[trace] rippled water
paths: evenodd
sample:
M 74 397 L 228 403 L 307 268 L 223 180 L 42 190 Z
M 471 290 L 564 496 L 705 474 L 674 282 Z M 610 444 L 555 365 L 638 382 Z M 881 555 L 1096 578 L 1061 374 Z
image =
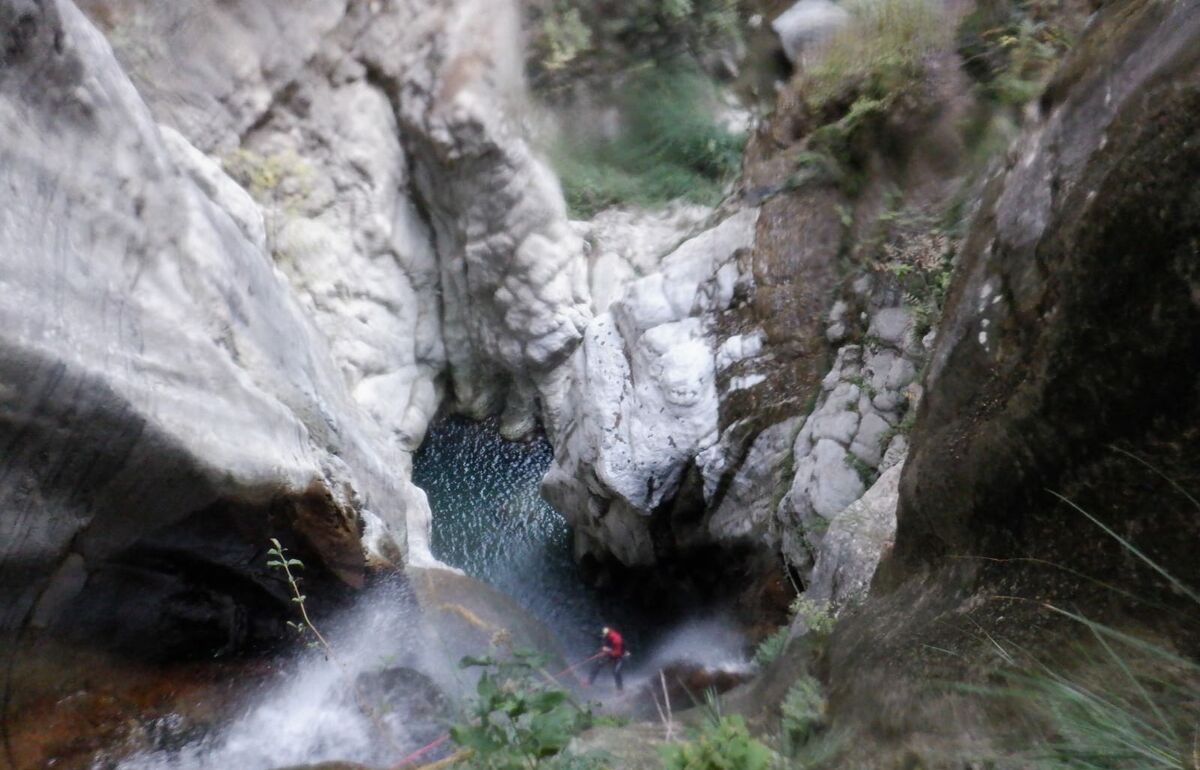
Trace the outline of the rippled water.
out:
M 563 517 L 540 496 L 540 480 L 552 461 L 552 449 L 544 437 L 525 442 L 509 442 L 500 437 L 495 421 L 476 422 L 453 416 L 435 422 L 414 460 L 413 481 L 427 492 L 433 515 L 432 550 L 435 557 L 505 592 L 542 621 L 561 639 L 569 656 L 595 648 L 598 629 L 607 623 L 618 624 L 625 620 L 619 609 L 608 606 L 604 596 L 582 584 L 572 556 L 571 533 Z

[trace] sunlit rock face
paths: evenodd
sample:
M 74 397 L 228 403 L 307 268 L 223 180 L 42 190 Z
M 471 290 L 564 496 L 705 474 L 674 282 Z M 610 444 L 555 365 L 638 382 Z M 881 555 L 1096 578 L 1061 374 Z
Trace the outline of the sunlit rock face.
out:
M 553 172 L 533 152 L 522 136 L 523 62 L 518 5 L 512 1 L 464 0 L 430 7 L 417 2 L 416 24 L 396 17 L 395 29 L 372 24 L 360 46 L 380 78 L 398 83 L 396 106 L 414 168 L 414 180 L 432 224 L 442 280 L 443 334 L 456 398 L 461 409 L 476 418 L 502 411 L 502 432 L 513 438 L 530 432 L 540 418 L 554 436 L 561 407 L 560 367 L 580 342 L 591 312 L 582 240 L 568 222 L 563 196 Z
M 163 613 L 217 622 L 217 649 L 247 641 L 247 625 L 236 620 L 240 607 L 284 598 L 257 558 L 269 533 L 279 532 L 311 559 L 316 580 L 321 566 L 345 584 L 361 585 L 366 557 L 401 559 L 410 498 L 395 447 L 356 403 L 323 338 L 264 249 L 263 225 L 250 198 L 177 134 L 161 129 L 113 57 L 102 35 L 69 2 L 0 6 L 0 24 L 8 41 L 0 86 L 3 266 L 3 372 L 4 512 L 0 522 L 4 626 L 28 620 L 51 626 L 80 591 L 98 608 L 117 605 L 125 589 L 160 598 Z M 237 590 L 216 588 L 184 567 L 186 554 L 227 574 Z M 379 549 L 365 555 L 360 540 L 363 529 L 374 529 Z M 162 617 L 149 616 L 141 631 L 152 638 Z M 193 538 L 174 537 L 171 529 L 185 520 Z M 101 576 L 113 558 L 125 577 Z
M 448 369 L 457 407 L 477 418 L 502 412 L 507 435 L 527 434 L 540 418 L 553 430 L 558 410 L 560 366 L 577 344 L 590 314 L 586 264 L 579 236 L 568 223 L 558 182 L 522 137 L 525 102 L 519 14 L 514 3 L 481 1 L 338 3 L 151 4 L 140 0 L 86 0 L 157 116 L 221 163 L 263 206 L 268 248 L 324 334 L 356 398 L 405 450 L 415 449 L 443 395 L 441 373 Z
M 555 461 L 544 482 L 545 494 L 576 526 L 577 553 L 611 553 L 626 566 L 654 564 L 655 554 L 650 529 L 650 514 L 677 494 L 686 469 L 718 441 L 718 415 L 716 317 L 744 294 L 751 279 L 738 259 L 752 242 L 757 212 L 747 208 L 695 236 L 662 260 L 661 270 L 628 284 L 621 298 L 587 328 L 583 343 L 572 359 L 571 382 L 566 401 L 571 406 L 560 432 Z

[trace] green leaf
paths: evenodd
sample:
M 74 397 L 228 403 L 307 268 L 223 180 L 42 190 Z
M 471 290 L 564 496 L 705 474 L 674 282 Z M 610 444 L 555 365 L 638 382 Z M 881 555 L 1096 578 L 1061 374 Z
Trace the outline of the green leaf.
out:
M 287 563 L 289 566 L 293 566 L 301 568 L 304 568 L 304 564 L 301 560 L 292 558 L 294 559 L 288 559 Z
M 279 540 L 275 538 L 271 538 L 270 541 L 276 549 L 282 549 L 283 547 Z
M 465 656 L 459 660 L 459 667 L 463 669 L 473 667 L 489 667 L 497 664 L 492 658 L 485 656 L 478 657 L 476 656 Z
M 549 690 L 534 694 L 529 699 L 529 706 L 532 711 L 539 712 L 548 712 L 562 704 L 566 701 L 568 697 L 566 692 L 558 690 Z
M 277 568 L 281 568 L 285 565 L 282 561 L 272 560 L 267 562 L 268 567 Z

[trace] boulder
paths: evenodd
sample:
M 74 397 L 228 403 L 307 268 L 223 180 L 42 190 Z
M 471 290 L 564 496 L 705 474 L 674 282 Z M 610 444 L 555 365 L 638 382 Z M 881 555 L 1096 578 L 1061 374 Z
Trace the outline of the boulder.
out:
M 649 532 L 651 513 L 674 498 L 687 471 L 716 442 L 718 434 L 715 315 L 729 307 L 749 280 L 739 266 L 739 253 L 752 242 L 757 211 L 750 209 L 738 212 L 686 242 L 663 260 L 661 270 L 630 283 L 621 298 L 587 327 L 583 343 L 571 359 L 571 376 L 553 464 L 542 485 L 546 495 L 576 528 L 577 556 L 589 552 L 612 554 L 627 566 L 653 564 L 655 556 Z
M 860 603 L 867 598 L 869 587 L 879 562 L 891 549 L 895 535 L 896 509 L 899 496 L 899 482 L 903 466 L 903 460 L 881 474 L 878 480 L 858 499 L 834 516 L 818 547 L 811 579 L 806 587 L 805 597 L 820 607 L 827 607 L 836 615 L 846 608 Z
M 776 18 L 771 25 L 782 45 L 785 54 L 790 61 L 796 64 L 801 62 L 805 49 L 827 38 L 847 24 L 851 15 L 839 4 L 830 0 L 799 0 Z

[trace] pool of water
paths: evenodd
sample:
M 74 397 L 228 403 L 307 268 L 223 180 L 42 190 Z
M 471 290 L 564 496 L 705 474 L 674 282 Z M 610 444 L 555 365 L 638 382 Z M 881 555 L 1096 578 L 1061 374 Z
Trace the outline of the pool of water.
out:
M 569 659 L 596 647 L 600 626 L 625 622 L 619 608 L 609 606 L 602 594 L 582 583 L 572 556 L 572 534 L 564 518 L 540 495 L 540 481 L 552 461 L 553 450 L 544 437 L 517 443 L 501 438 L 495 421 L 474 422 L 454 415 L 435 421 L 413 462 L 413 481 L 427 493 L 433 514 L 432 550 L 435 557 L 489 584 L 513 598 L 551 629 L 562 642 Z

